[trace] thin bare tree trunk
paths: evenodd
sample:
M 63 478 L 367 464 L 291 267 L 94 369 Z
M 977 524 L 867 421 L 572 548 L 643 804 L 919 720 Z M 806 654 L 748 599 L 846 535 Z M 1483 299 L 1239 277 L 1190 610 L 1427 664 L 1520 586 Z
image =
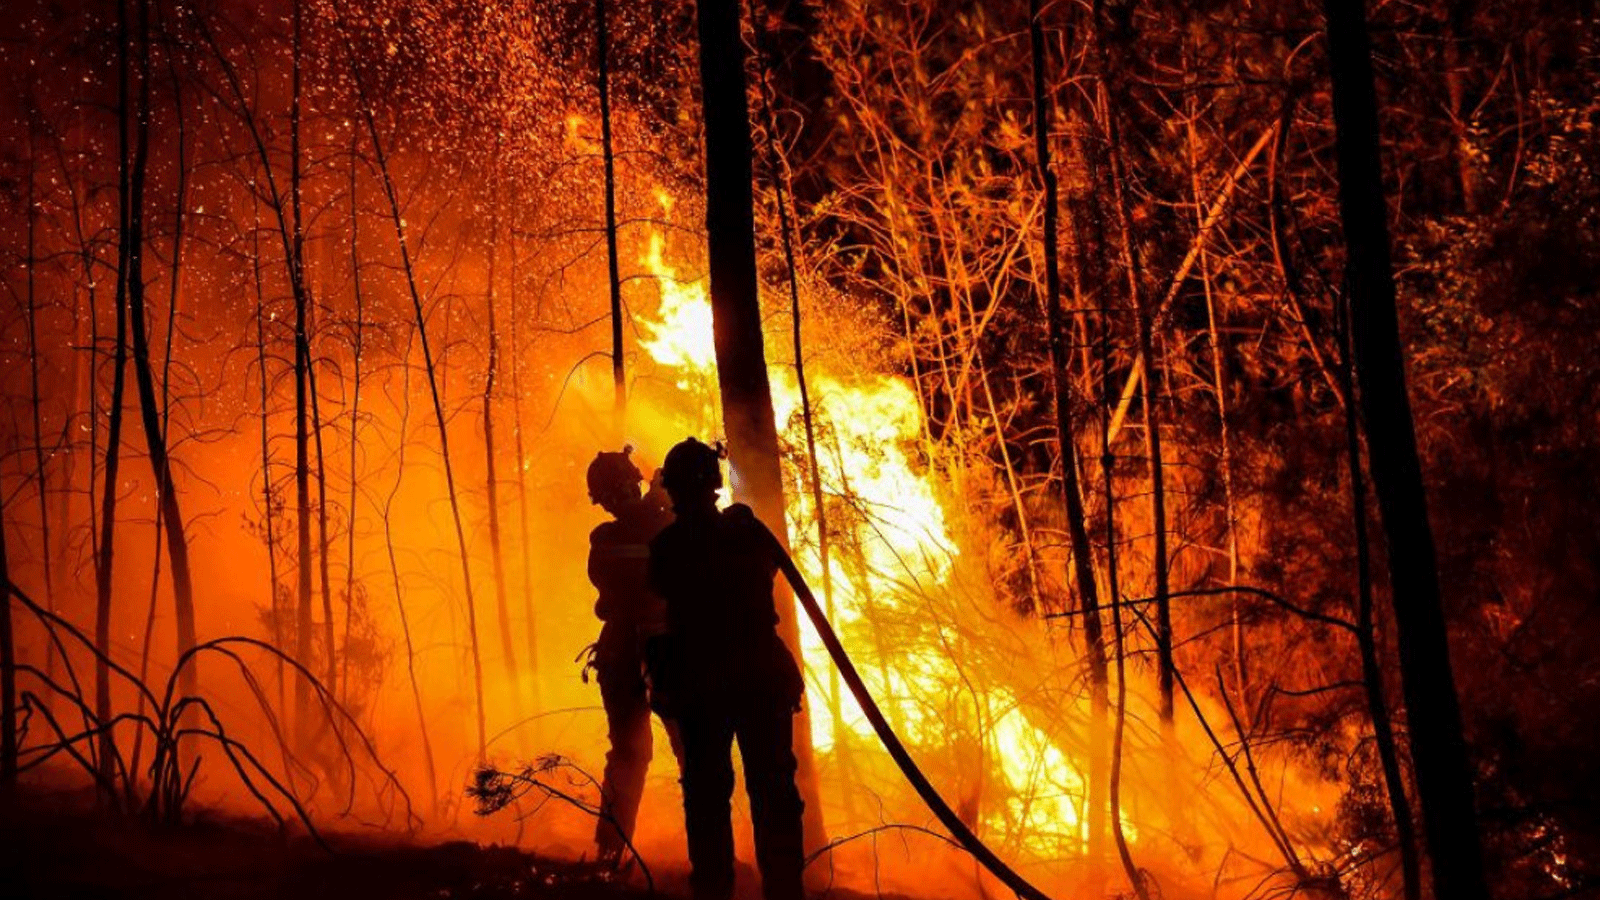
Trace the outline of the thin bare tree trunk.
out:
M 138 676 L 142 683 L 147 679 L 159 600 L 159 588 L 162 571 L 162 553 L 164 546 L 165 524 L 162 516 L 155 517 L 152 547 L 153 558 L 145 616 L 140 640 Z M 135 730 L 133 744 L 129 758 L 129 770 L 138 772 L 143 749 L 145 728 Z M 142 692 L 137 692 L 136 711 L 140 716 L 145 714 L 146 700 Z
M 1156 611 L 1155 635 L 1158 685 L 1158 711 L 1164 751 L 1171 757 L 1165 770 L 1171 777 L 1178 750 L 1175 731 L 1173 695 L 1174 687 L 1173 634 L 1171 621 L 1168 533 L 1161 427 L 1157 404 L 1164 372 L 1154 358 L 1154 312 L 1146 307 L 1141 284 L 1142 270 L 1126 194 L 1126 173 L 1121 144 L 1120 115 L 1113 96 L 1120 94 L 1121 78 L 1111 55 L 1102 17 L 1103 2 L 1095 0 L 1095 36 L 1100 58 L 1099 96 L 1107 134 L 1106 153 L 1113 210 L 1116 217 L 1121 261 L 1126 276 L 1129 304 L 1135 318 L 1137 359 L 1146 376 L 1140 382 L 1145 435 L 1146 463 L 1149 482 L 1152 543 L 1153 598 Z M 1181 824 L 1183 805 L 1176 779 L 1168 777 L 1168 808 L 1175 822 Z
M 1473 778 L 1452 671 L 1435 551 L 1405 375 L 1381 168 L 1378 110 L 1363 0 L 1327 0 L 1325 6 L 1335 128 L 1340 212 L 1347 249 L 1346 277 L 1351 297 L 1354 359 L 1374 487 L 1388 546 L 1388 562 L 1414 768 L 1437 900 L 1487 900 L 1489 895 L 1473 797 Z
M 108 722 L 111 716 L 109 669 L 112 583 L 116 509 L 119 480 L 121 437 L 127 358 L 127 299 L 131 254 L 130 216 L 135 202 L 135 171 L 142 171 L 143 163 L 130 156 L 129 136 L 132 75 L 128 49 L 131 39 L 125 0 L 120 0 L 118 7 L 119 111 L 119 209 L 118 280 L 115 295 L 116 333 L 100 521 L 100 531 L 96 571 L 96 718 Z M 97 756 L 103 784 L 114 776 L 114 738 L 108 729 L 99 735 Z
M 0 660 L 0 799 L 8 796 L 15 787 L 19 766 L 19 753 L 15 678 L 16 668 L 13 631 L 11 592 L 5 531 L 4 493 L 0 490 L 0 594 Z
M 187 541 L 162 422 L 161 405 L 156 396 L 149 344 L 142 266 L 143 250 L 143 188 L 150 115 L 149 59 L 150 47 L 148 0 L 139 0 L 140 28 L 140 105 L 136 123 L 138 148 L 135 153 L 134 198 L 129 217 L 129 275 L 127 289 L 128 315 L 133 347 L 132 358 L 141 411 L 141 419 L 158 493 L 159 513 L 164 522 L 173 589 L 176 633 L 176 654 L 180 657 L 196 644 L 194 600 Z M 179 688 L 186 695 L 193 695 L 197 684 L 196 663 L 190 662 L 179 673 Z
M 304 667 L 313 665 L 312 561 L 308 407 L 310 356 L 307 320 L 309 300 L 305 279 L 301 183 L 300 141 L 302 2 L 293 0 L 292 51 L 292 80 L 290 114 L 290 190 L 292 223 L 287 237 L 290 247 L 287 255 L 294 289 L 295 315 L 294 335 L 295 401 L 295 441 L 297 609 L 295 632 L 295 657 Z M 298 738 L 303 742 L 308 738 L 311 715 L 311 687 L 305 678 L 296 678 L 295 717 Z
M 1161 431 L 1157 402 L 1163 369 L 1155 363 L 1152 315 L 1145 307 L 1139 283 L 1140 273 L 1137 245 L 1133 235 L 1123 187 L 1125 176 L 1122 166 L 1115 109 L 1111 105 L 1109 89 L 1104 89 L 1102 97 L 1111 135 L 1108 147 L 1113 204 L 1118 220 L 1119 245 L 1127 278 L 1130 304 L 1135 316 L 1137 337 L 1136 351 L 1141 366 L 1148 375 L 1141 382 L 1141 401 L 1145 430 L 1146 459 L 1150 491 L 1153 548 L 1152 561 L 1155 606 L 1159 704 L 1158 713 L 1164 730 L 1170 731 L 1173 723 L 1173 668 L 1167 523 Z
M 1113 450 L 1112 346 L 1111 341 L 1112 305 L 1109 299 L 1099 300 L 1099 379 L 1101 384 L 1099 441 L 1105 523 L 1106 585 L 1109 592 L 1110 620 L 1117 687 L 1113 708 L 1108 793 L 1109 817 L 1112 837 L 1124 873 L 1139 900 L 1152 900 L 1142 873 L 1132 857 L 1122 819 L 1122 777 L 1127 709 L 1126 643 L 1122 620 L 1122 604 L 1116 525 L 1115 458 Z M 1089 201 L 1096 211 L 1088 217 L 1094 236 L 1098 290 L 1104 299 L 1110 291 L 1111 266 L 1104 219 L 1098 210 L 1104 201 L 1097 197 Z M 1109 148 L 1090 140 L 1084 144 L 1088 191 L 1095 193 L 1109 192 L 1117 181 L 1116 172 L 1107 172 Z M 1101 4 L 1098 0 L 1090 7 L 1090 37 L 1100 56 L 1102 69 L 1099 89 L 1088 101 L 1089 115 L 1106 119 L 1104 71 L 1107 54 L 1101 32 Z M 1116 136 L 1108 121 L 1106 143 L 1115 142 Z M 1126 217 L 1119 216 L 1119 225 L 1126 227 Z
M 179 297 L 181 288 L 182 260 L 188 177 L 186 158 L 187 131 L 185 123 L 183 97 L 173 57 L 170 53 L 167 59 L 169 76 L 174 96 L 174 110 L 177 124 L 176 157 L 177 181 L 175 191 L 173 244 L 169 273 L 168 299 L 161 380 L 160 421 L 163 442 L 170 441 L 170 417 L 171 401 L 170 376 Z M 139 677 L 142 683 L 147 678 L 159 593 L 161 558 L 166 530 L 163 517 L 157 516 L 152 547 L 153 561 L 145 622 L 141 640 Z M 129 771 L 138 771 L 145 737 L 145 729 L 137 729 L 129 763 Z M 137 692 L 136 713 L 144 716 L 146 699 L 142 692 Z
M 778 142 L 777 120 L 773 108 L 765 44 L 765 30 L 752 4 L 751 16 L 758 44 L 758 69 L 769 167 L 774 189 L 790 304 L 792 348 L 806 444 L 808 476 L 818 540 L 818 555 L 825 610 L 831 622 L 836 614 L 830 559 L 830 541 L 816 438 L 815 419 L 805 368 L 801 305 L 794 242 L 794 229 L 789 210 L 792 180 L 791 173 Z M 849 745 L 842 719 L 842 693 L 838 671 L 830 666 L 828 673 L 828 705 L 834 743 L 843 768 L 849 769 Z
M 355 526 L 358 489 L 359 434 L 362 368 L 365 334 L 364 299 L 359 252 L 359 216 L 356 174 L 357 134 L 352 128 L 349 179 L 350 206 L 349 249 L 351 264 L 353 297 L 356 316 L 353 352 L 353 395 L 350 415 L 349 454 L 349 489 L 348 493 L 344 641 L 346 652 L 341 658 L 342 668 L 340 682 L 344 684 L 347 703 L 350 695 L 348 664 L 356 579 L 355 548 Z
M 402 261 L 402 268 L 413 309 L 418 338 L 421 345 L 439 439 L 463 582 L 464 597 L 468 614 L 469 644 L 475 691 L 478 757 L 481 762 L 486 755 L 487 739 L 482 665 L 475 600 L 471 576 L 468 550 L 448 441 L 447 422 L 433 355 L 428 338 L 426 317 L 411 257 L 398 195 L 392 180 L 372 109 L 366 97 L 359 73 L 352 61 L 351 69 L 359 95 L 360 111 L 367 127 Z
M 33 432 L 33 449 L 41 532 L 45 608 L 54 612 L 56 595 L 52 562 L 50 517 L 48 505 L 50 480 L 44 443 L 40 381 L 40 349 L 37 330 L 36 265 L 37 207 L 35 194 L 37 177 L 31 124 L 29 134 L 29 162 L 26 219 L 26 280 L 25 315 L 29 344 L 30 395 Z M 46 642 L 46 672 L 53 679 L 55 666 L 55 652 L 53 644 Z
M 99 416 L 95 403 L 98 369 L 98 297 L 96 271 L 98 261 L 93 249 L 94 245 L 83 230 L 83 202 L 79 194 L 77 177 L 68 165 L 64 151 L 58 153 L 63 183 L 71 204 L 71 222 L 77 245 L 77 257 L 82 270 L 87 301 L 87 316 L 83 315 L 84 307 L 80 305 L 78 294 L 74 291 L 74 338 L 78 335 L 77 327 L 88 328 L 88 342 L 81 345 L 88 349 L 87 385 L 88 407 L 85 411 L 89 436 L 88 477 L 84 492 L 87 499 L 91 566 L 95 565 L 99 557 L 99 543 L 95 488 L 99 451 Z M 75 352 L 73 358 L 73 413 L 86 388 L 79 374 L 79 354 Z M 67 521 L 67 504 L 73 495 L 71 490 L 62 491 L 61 521 Z M 63 421 L 64 430 L 75 424 L 70 416 Z M 89 751 L 98 758 L 95 748 L 92 744 Z M 68 445 L 67 437 L 63 433 L 63 446 Z M 63 481 L 70 486 L 72 482 L 70 476 Z M 69 542 L 63 537 L 63 551 Z M 81 165 L 83 155 L 80 149 L 78 156 Z
M 440 800 L 437 770 L 415 665 L 416 650 L 407 611 L 394 542 L 393 525 L 393 506 L 403 481 L 405 453 L 410 415 L 410 376 L 409 351 L 403 361 L 404 380 L 401 417 L 398 430 L 399 437 L 395 481 L 385 501 L 383 512 L 384 534 L 393 589 L 405 644 L 407 672 L 413 698 L 433 809 L 438 813 Z
M 336 644 L 330 569 L 331 544 L 328 525 L 327 479 L 319 389 L 317 384 L 315 359 L 309 357 L 310 334 L 308 334 L 307 378 L 311 405 L 311 433 L 314 445 L 317 488 L 318 572 L 323 614 L 324 666 L 324 686 L 330 695 L 337 696 L 338 657 Z
M 1448 29 L 1443 38 L 1447 111 L 1452 127 L 1451 154 L 1457 173 L 1462 211 L 1468 215 L 1479 213 L 1481 205 L 1482 185 L 1473 157 L 1470 138 L 1471 130 L 1471 112 L 1467 109 L 1466 92 L 1466 76 L 1461 53 L 1461 43 L 1466 40 L 1475 0 L 1449 4 L 1446 16 Z
M 530 699 L 535 710 L 541 705 L 542 693 L 540 689 L 537 614 L 534 598 L 530 516 L 526 475 L 527 459 L 524 448 L 520 370 L 521 353 L 518 332 L 519 315 L 518 292 L 518 260 L 515 230 L 510 234 L 510 281 L 509 298 L 514 448 L 516 463 L 522 572 L 522 595 L 530 677 Z
M 1342 315 L 1340 341 L 1340 384 L 1346 400 L 1343 406 L 1346 444 L 1346 461 L 1349 472 L 1358 579 L 1356 636 L 1362 665 L 1364 693 L 1384 780 L 1400 856 L 1405 900 L 1420 900 L 1422 893 L 1419 851 L 1409 799 L 1406 795 L 1397 743 L 1384 691 L 1384 677 L 1377 645 L 1374 617 L 1370 545 L 1368 532 L 1366 490 L 1361 461 L 1361 445 L 1351 362 L 1351 348 L 1347 317 Z
M 288 611 L 281 607 L 278 595 L 279 578 L 274 517 L 274 501 L 269 424 L 269 382 L 266 351 L 264 296 L 261 261 L 259 209 L 253 206 L 257 213 L 253 218 L 252 241 L 253 270 L 256 300 L 255 307 L 257 364 L 260 381 L 259 440 L 260 445 L 265 538 L 269 573 L 268 594 L 268 608 L 272 612 L 273 646 L 286 653 L 285 617 Z M 285 697 L 284 663 L 280 656 L 275 665 L 279 704 L 283 705 Z
M 1030 0 L 1030 36 L 1036 160 L 1044 192 L 1043 229 L 1046 319 L 1053 379 L 1056 435 L 1062 471 L 1062 497 L 1065 510 L 1076 586 L 1081 604 L 1090 700 L 1087 820 L 1090 884 L 1098 884 L 1104 857 L 1106 768 L 1105 730 L 1109 701 L 1108 679 L 1098 586 L 1095 575 L 1082 492 L 1070 376 L 1069 330 L 1061 299 L 1058 221 L 1058 180 L 1051 163 L 1050 138 L 1053 105 L 1048 89 L 1047 63 L 1040 0 Z
M 513 639 L 513 632 L 509 610 L 502 548 L 494 423 L 495 391 L 499 365 L 499 334 L 495 311 L 496 264 L 499 221 L 497 197 L 493 202 L 488 256 L 486 302 L 488 353 L 483 392 L 483 422 L 485 442 L 485 476 L 487 512 L 497 611 L 503 659 L 510 682 L 512 699 L 521 696 L 521 681 Z
M 1122 600 L 1121 596 L 1116 542 L 1114 473 L 1115 459 L 1110 442 L 1110 415 L 1111 399 L 1109 395 L 1111 369 L 1109 305 L 1105 304 L 1101 314 L 1100 356 L 1102 389 L 1101 408 L 1101 464 L 1106 522 L 1106 560 L 1107 584 L 1110 595 L 1110 622 L 1113 634 L 1113 653 L 1117 684 L 1112 727 L 1108 796 L 1111 830 L 1123 870 L 1139 900 L 1151 900 L 1141 872 L 1133 860 L 1122 822 L 1121 791 L 1124 739 L 1127 708 L 1126 654 L 1121 615 Z
M 1206 307 L 1213 394 L 1217 403 L 1220 453 L 1219 471 L 1223 494 L 1223 509 L 1228 565 L 1227 585 L 1239 585 L 1240 561 L 1233 479 L 1232 454 L 1223 350 L 1220 337 L 1219 318 L 1212 283 L 1209 252 L 1203 241 L 1199 249 L 1199 264 Z M 1229 628 L 1232 650 L 1235 690 L 1242 709 L 1249 710 L 1247 665 L 1242 616 L 1242 595 L 1235 594 L 1231 599 Z M 1194 125 L 1192 103 L 1186 125 L 1186 141 L 1197 232 L 1205 228 L 1202 200 L 1198 138 Z
M 615 188 L 615 174 L 609 84 L 609 39 L 606 0 L 595 0 L 597 51 L 597 81 L 601 118 L 602 152 L 604 172 L 605 236 L 607 249 L 609 294 L 611 311 L 612 365 L 614 385 L 614 427 L 617 441 L 621 441 L 625 436 L 626 388 L 623 352 L 623 311 L 618 251 Z

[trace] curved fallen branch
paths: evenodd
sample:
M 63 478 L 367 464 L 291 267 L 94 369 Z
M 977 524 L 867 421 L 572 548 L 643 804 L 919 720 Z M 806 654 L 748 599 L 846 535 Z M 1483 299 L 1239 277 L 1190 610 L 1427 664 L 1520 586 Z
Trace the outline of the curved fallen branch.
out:
M 601 789 L 599 782 L 586 771 L 558 754 L 550 754 L 540 758 L 534 766 L 525 765 L 519 772 L 506 772 L 486 765 L 476 769 L 473 782 L 465 791 L 477 802 L 475 812 L 481 816 L 488 816 L 512 804 L 531 790 L 537 789 L 547 797 L 561 800 L 583 812 L 611 825 L 645 878 L 648 893 L 654 895 L 656 891 L 652 874 L 628 833 L 620 827 L 605 803 L 590 804 L 582 798 L 542 780 L 539 776 L 563 769 L 578 773 L 598 793 Z

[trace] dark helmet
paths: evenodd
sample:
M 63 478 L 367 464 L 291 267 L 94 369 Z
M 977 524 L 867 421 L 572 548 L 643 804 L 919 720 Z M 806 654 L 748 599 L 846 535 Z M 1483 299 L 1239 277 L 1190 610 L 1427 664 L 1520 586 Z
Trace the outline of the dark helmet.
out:
M 640 496 L 639 485 L 645 478 L 630 458 L 633 447 L 626 445 L 621 452 L 599 452 L 587 469 L 586 477 L 588 490 L 592 502 L 600 504 L 627 499 L 636 499 Z
M 664 460 L 661 473 L 663 487 L 674 499 L 692 496 L 705 491 L 715 491 L 723 486 L 720 463 L 726 452 L 722 444 L 707 445 L 690 436 L 670 449 Z

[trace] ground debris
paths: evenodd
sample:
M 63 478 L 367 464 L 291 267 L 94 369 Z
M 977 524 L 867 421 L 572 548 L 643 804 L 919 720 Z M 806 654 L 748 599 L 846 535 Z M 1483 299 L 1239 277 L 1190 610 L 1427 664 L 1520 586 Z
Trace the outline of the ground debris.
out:
M 51 803 L 32 797 L 0 816 L 0 877 L 7 899 L 118 898 L 249 900 L 286 897 L 295 900 L 505 900 L 516 898 L 576 900 L 642 900 L 646 894 L 589 865 L 540 858 L 515 848 L 465 842 L 409 842 L 402 836 L 358 836 L 333 832 L 326 835 L 332 854 L 304 836 L 284 836 L 263 821 L 203 815 L 178 828 L 160 828 L 88 809 L 69 799 Z

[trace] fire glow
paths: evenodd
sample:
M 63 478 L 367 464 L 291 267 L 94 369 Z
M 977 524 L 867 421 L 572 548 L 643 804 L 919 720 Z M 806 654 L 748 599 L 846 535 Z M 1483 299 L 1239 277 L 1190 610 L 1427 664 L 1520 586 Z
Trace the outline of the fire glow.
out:
M 836 516 L 829 526 L 836 547 L 827 560 L 833 623 L 841 634 L 866 634 L 869 616 L 914 603 L 916 595 L 945 591 L 961 550 L 947 527 L 947 513 L 933 474 L 911 458 L 925 431 L 918 400 L 905 379 L 879 373 L 842 378 L 815 370 L 807 374 L 815 415 L 824 425 L 816 453 L 825 500 L 847 504 L 854 513 L 842 527 Z M 1082 853 L 1087 836 L 1078 808 L 1085 786 L 1078 766 L 1048 733 L 1030 723 L 1018 699 L 1002 690 L 989 692 L 982 700 L 992 731 L 986 750 L 1005 780 L 1006 807 L 986 813 L 984 825 L 1002 833 L 1024 818 L 1024 847 L 1039 854 Z M 660 301 L 654 316 L 640 320 L 641 346 L 689 401 L 676 424 L 687 433 L 720 421 L 711 309 L 703 280 L 685 280 L 665 259 L 665 240 L 653 232 L 641 263 L 660 287 Z M 934 701 L 960 689 L 961 675 L 948 657 L 925 647 L 895 647 L 862 673 L 896 728 L 914 745 L 935 746 L 943 743 L 948 725 Z M 808 622 L 801 627 L 803 654 L 808 676 L 813 744 L 820 753 L 837 752 L 842 730 L 863 744 L 877 740 L 854 698 L 829 685 L 830 658 Z M 800 566 L 820 593 L 821 565 L 814 498 L 809 490 L 787 491 L 788 530 Z M 805 435 L 799 386 L 792 366 L 769 366 L 774 409 L 782 443 L 804 449 Z M 791 453 L 785 462 L 787 483 L 804 485 L 808 476 Z M 837 549 L 840 544 L 853 548 L 849 562 Z

